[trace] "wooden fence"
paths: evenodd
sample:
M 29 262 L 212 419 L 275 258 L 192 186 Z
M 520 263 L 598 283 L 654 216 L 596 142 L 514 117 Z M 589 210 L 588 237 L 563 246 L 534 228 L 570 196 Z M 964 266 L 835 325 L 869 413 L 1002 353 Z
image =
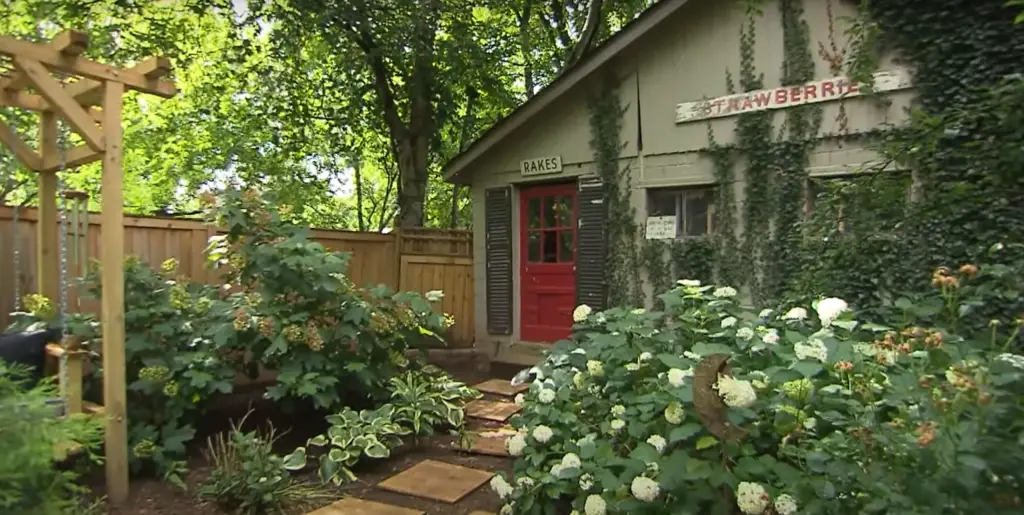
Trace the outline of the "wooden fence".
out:
M 351 253 L 349 276 L 357 286 L 383 284 L 405 291 L 443 290 L 442 310 L 453 315 L 456 320 L 448 335 L 450 346 L 471 347 L 474 341 L 474 312 L 471 232 L 463 230 L 407 229 L 397 233 L 387 234 L 332 230 L 313 230 L 313 238 L 329 249 Z M 180 272 L 195 281 L 211 283 L 217 281 L 217 273 L 207 267 L 204 252 L 210 237 L 219 233 L 217 229 L 200 221 L 170 218 L 125 216 L 125 252 L 156 266 L 169 258 L 178 259 Z M 22 295 L 36 291 L 36 226 L 38 217 L 35 208 L 21 209 L 17 229 L 13 223 L 13 208 L 0 206 L 0 331 L 10 323 L 9 314 L 14 308 L 15 279 L 20 281 Z M 94 213 L 90 215 L 85 244 L 89 258 L 99 258 L 100 215 Z M 21 254 L 17 271 L 14 265 L 15 237 Z

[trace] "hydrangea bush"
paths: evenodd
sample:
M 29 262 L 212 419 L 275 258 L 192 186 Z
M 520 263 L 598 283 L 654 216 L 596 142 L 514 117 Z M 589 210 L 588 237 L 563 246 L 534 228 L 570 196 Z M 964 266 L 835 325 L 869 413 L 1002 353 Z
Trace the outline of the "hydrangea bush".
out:
M 727 513 L 764 514 L 958 513 L 981 507 L 1001 514 L 1022 512 L 1019 463 L 1024 436 L 1021 399 L 1024 357 L 1008 353 L 1018 330 L 993 331 L 978 339 L 961 337 L 955 331 L 965 303 L 984 303 L 969 291 L 977 268 L 937 274 L 958 279 L 937 281 L 937 296 L 949 317 L 932 317 L 933 325 L 919 326 L 909 299 L 890 321 L 860 321 L 843 299 L 827 298 L 780 313 L 741 307 L 734 288 L 707 286 L 688 279 L 660 297 L 665 311 L 611 309 L 597 314 L 584 305 L 576 309 L 573 337 L 555 345 L 527 393 L 515 400 L 525 408 L 511 422 L 517 433 L 507 440 L 507 451 L 517 458 L 513 477 L 496 476 L 491 485 L 505 502 L 502 514 L 578 513 L 685 514 Z

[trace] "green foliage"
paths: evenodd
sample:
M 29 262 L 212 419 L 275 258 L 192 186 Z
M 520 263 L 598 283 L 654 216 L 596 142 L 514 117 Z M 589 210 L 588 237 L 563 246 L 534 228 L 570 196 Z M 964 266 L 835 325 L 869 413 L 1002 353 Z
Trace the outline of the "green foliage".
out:
M 715 241 L 709 237 L 701 237 L 667 242 L 662 240 L 644 240 L 643 250 L 641 255 L 643 267 L 647 272 L 647 280 L 653 291 L 664 291 L 670 288 L 677 278 L 713 281 L 715 262 Z
M 616 306 L 642 303 L 643 295 L 640 277 L 641 269 L 640 231 L 635 220 L 635 210 L 630 201 L 632 186 L 630 167 L 619 162 L 623 145 L 621 138 L 622 121 L 625 108 L 621 103 L 618 80 L 612 75 L 606 75 L 596 90 L 592 91 L 588 99 L 591 138 L 590 142 L 604 194 L 604 201 L 607 205 L 606 251 L 608 304 Z
M 365 410 L 357 412 L 347 407 L 337 414 L 328 416 L 327 420 L 331 426 L 325 435 L 319 435 L 307 441 L 307 446 L 319 448 L 327 448 L 327 452 L 319 456 L 319 477 L 324 483 L 331 482 L 336 485 L 357 479 L 351 468 L 364 458 L 384 459 L 389 457 L 392 449 L 400 445 L 402 436 L 409 434 L 409 430 L 397 422 L 395 406 L 389 404 L 385 404 L 374 410 Z M 284 458 L 286 466 L 289 470 L 300 470 L 306 467 L 308 459 L 306 447 L 300 447 Z
M 220 509 L 231 512 L 252 515 L 284 513 L 286 509 L 306 503 L 320 495 L 317 490 L 291 478 L 283 458 L 273 453 L 273 445 L 279 437 L 272 426 L 267 435 L 261 435 L 256 431 L 245 432 L 241 429 L 249 413 L 240 422 L 232 424 L 231 431 L 208 438 L 205 457 L 214 468 L 210 475 L 199 488 L 198 495 L 201 500 L 217 505 Z
M 404 375 L 391 378 L 391 403 L 395 408 L 394 420 L 411 431 L 414 436 L 434 434 L 436 429 L 447 426 L 457 433 L 462 431 L 464 423 L 464 409 L 466 402 L 480 397 L 481 393 L 460 382 L 454 380 L 439 368 L 428 365 L 419 371 L 408 371 Z
M 881 318 L 863 319 L 838 298 L 821 299 L 788 312 L 758 311 L 739 306 L 736 289 L 687 284 L 660 295 L 664 312 L 616 309 L 592 314 L 575 326 L 573 340 L 558 343 L 543 368 L 545 380 L 530 386 L 523 411 L 510 422 L 519 431 L 506 442 L 509 452 L 517 458 L 513 480 L 495 479 L 491 484 L 513 514 L 540 514 L 554 504 L 565 503 L 586 513 L 737 513 L 823 514 L 967 512 L 984 509 L 1007 514 L 1019 511 L 1021 415 L 1019 396 L 1024 390 L 1024 356 L 1005 352 L 1019 340 L 1019 326 L 994 326 L 992 331 L 970 329 L 986 322 L 979 310 L 1019 285 L 1005 265 L 971 265 L 955 271 L 938 269 L 932 294 L 914 300 L 903 298 Z M 728 368 L 718 369 L 707 360 L 713 356 L 728 358 Z
M 19 365 L 11 365 L 0 360 L 0 452 L 4 456 L 0 463 L 0 507 L 4 512 L 31 515 L 54 515 L 84 511 L 81 500 L 87 489 L 77 484 L 78 473 L 58 466 L 55 459 L 61 452 L 75 446 L 92 459 L 104 439 L 102 420 L 83 414 L 60 418 L 56 417 L 56 406 L 48 401 L 61 398 L 57 386 L 48 379 L 28 389 L 27 370 Z

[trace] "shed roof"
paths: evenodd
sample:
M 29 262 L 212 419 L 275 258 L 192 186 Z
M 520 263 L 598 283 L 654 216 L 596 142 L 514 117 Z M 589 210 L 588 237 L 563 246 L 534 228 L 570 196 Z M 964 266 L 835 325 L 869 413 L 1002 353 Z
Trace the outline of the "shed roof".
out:
M 660 0 L 623 28 L 596 48 L 584 56 L 575 64 L 535 95 L 499 121 L 486 131 L 468 147 L 447 162 L 443 170 L 444 179 L 455 183 L 458 175 L 504 138 L 539 114 L 548 106 L 615 57 L 627 49 L 642 36 L 668 18 L 686 4 L 689 0 Z

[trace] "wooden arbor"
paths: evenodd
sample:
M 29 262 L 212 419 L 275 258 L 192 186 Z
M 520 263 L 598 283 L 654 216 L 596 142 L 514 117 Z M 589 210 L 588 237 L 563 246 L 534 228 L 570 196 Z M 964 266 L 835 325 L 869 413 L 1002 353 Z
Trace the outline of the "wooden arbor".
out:
M 115 504 L 123 502 L 128 496 L 128 447 L 127 443 L 123 256 L 124 252 L 122 143 L 122 102 L 126 88 L 167 98 L 177 93 L 173 82 L 164 79 L 171 67 L 167 58 L 149 58 L 130 68 L 122 69 L 81 58 L 88 44 L 87 34 L 66 30 L 48 43 L 32 43 L 0 35 L 0 105 L 40 112 L 38 151 L 26 144 L 14 130 L 0 122 L 0 139 L 25 168 L 38 172 L 39 217 L 37 247 L 38 291 L 53 300 L 59 296 L 58 269 L 57 171 L 63 166 L 68 169 L 102 159 L 101 271 L 104 386 L 103 390 L 106 418 L 106 473 L 108 498 Z M 58 119 L 63 120 L 84 142 L 65 152 L 58 147 Z

